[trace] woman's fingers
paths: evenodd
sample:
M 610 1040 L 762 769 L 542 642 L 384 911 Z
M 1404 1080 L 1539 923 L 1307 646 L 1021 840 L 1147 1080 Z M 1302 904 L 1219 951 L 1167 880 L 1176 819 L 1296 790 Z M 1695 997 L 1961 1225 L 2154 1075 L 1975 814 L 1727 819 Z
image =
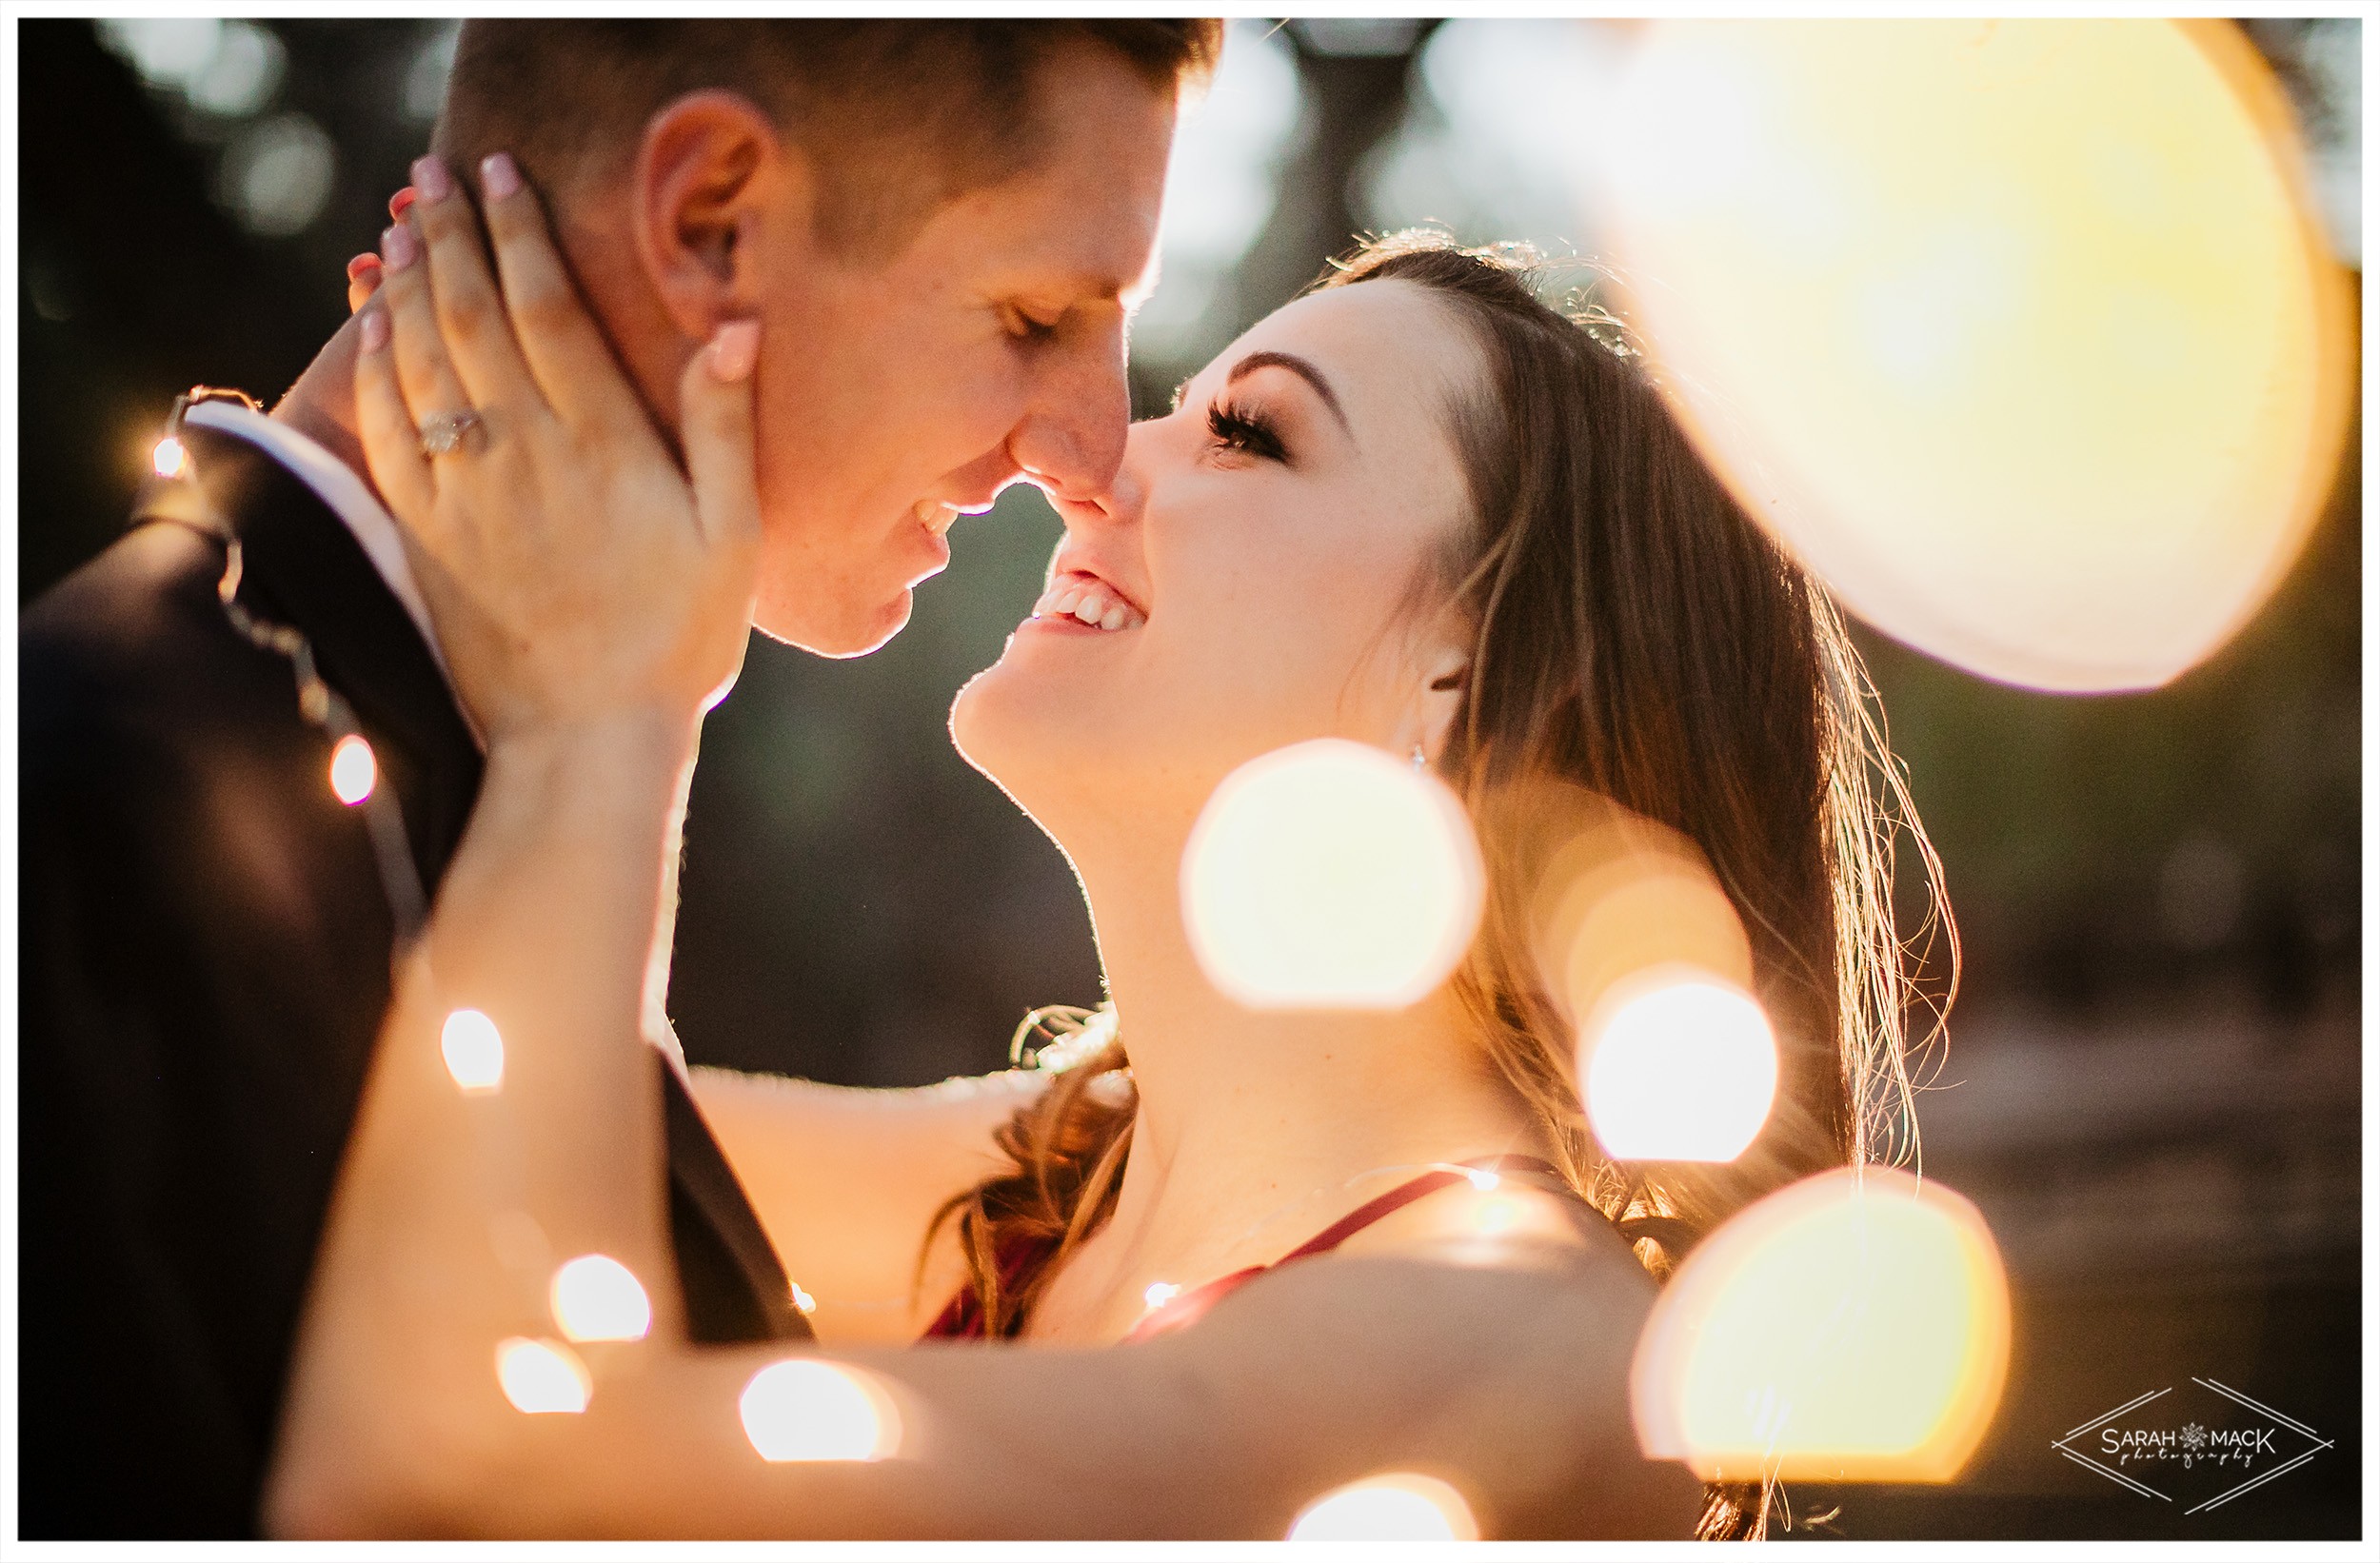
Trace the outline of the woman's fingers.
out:
M 722 324 L 706 346 L 693 354 L 681 380 L 681 433 L 699 522 L 706 541 L 713 544 L 748 545 L 759 538 L 759 521 L 754 447 L 753 384 L 761 323 L 747 319 Z
M 412 165 L 416 196 L 400 224 L 409 220 L 426 245 L 430 301 L 448 359 L 475 405 L 519 414 L 529 400 L 543 401 L 517 347 L 506 310 L 486 264 L 477 218 L 440 159 L 426 155 Z
M 351 314 L 358 313 L 378 289 L 382 282 L 381 260 L 376 254 L 366 253 L 353 257 L 347 266 L 347 300 Z
M 418 525 L 432 510 L 432 483 L 426 457 L 421 453 L 417 427 L 399 380 L 386 303 L 366 307 L 356 326 L 361 340 L 354 371 L 359 434 L 373 482 L 399 520 L 409 526 Z
M 404 399 L 417 424 L 435 415 L 469 412 L 482 406 L 466 389 L 450 364 L 434 311 L 428 269 L 424 261 L 421 240 L 407 222 L 398 222 L 383 233 L 383 285 L 371 307 L 387 310 L 391 332 L 391 354 Z
M 510 154 L 498 152 L 482 162 L 482 189 L 486 217 L 518 346 L 550 406 L 575 425 L 623 436 L 650 426 L 643 409 L 608 345 L 589 314 L 553 242 L 540 199 L 526 185 Z

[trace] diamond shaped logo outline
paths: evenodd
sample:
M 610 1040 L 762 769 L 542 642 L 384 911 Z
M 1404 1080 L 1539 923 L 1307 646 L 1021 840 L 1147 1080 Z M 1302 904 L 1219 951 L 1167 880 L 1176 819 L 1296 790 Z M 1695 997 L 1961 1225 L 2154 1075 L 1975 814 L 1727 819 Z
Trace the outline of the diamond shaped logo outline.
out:
M 2290 1429 L 2310 1440 L 2310 1447 L 2295 1457 L 2197 1504 L 2184 1513 L 2193 1514 L 2218 1506 L 2305 1464 L 2324 1450 L 2335 1447 L 2334 1441 L 2323 1438 L 2310 1427 L 2243 1394 L 2214 1380 L 2194 1375 L 2192 1381 L 2271 1417 L 2279 1425 Z

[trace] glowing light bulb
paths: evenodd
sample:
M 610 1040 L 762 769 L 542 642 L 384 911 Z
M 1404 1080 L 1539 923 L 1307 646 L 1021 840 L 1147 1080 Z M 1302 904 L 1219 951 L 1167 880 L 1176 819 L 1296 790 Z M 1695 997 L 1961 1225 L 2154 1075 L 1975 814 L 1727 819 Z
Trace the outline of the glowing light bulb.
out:
M 498 1345 L 496 1365 L 499 1383 L 507 1400 L 517 1410 L 527 1415 L 576 1414 L 584 1412 L 591 1396 L 591 1379 L 574 1353 L 559 1342 L 511 1336 Z
M 1143 1291 L 1145 1311 L 1154 1311 L 1164 1306 L 1180 1293 L 1181 1287 L 1173 1283 L 1154 1282 Z
M 340 739 L 333 749 L 329 765 L 329 782 L 335 796 L 347 806 L 357 806 L 369 797 L 376 783 L 377 769 L 375 756 L 368 742 L 360 736 L 351 734 Z
M 1775 1035 L 1760 1005 L 1742 990 L 1688 967 L 1671 966 L 1645 972 L 1611 991 L 1588 1023 L 1581 1071 L 1590 1120 L 1606 1153 L 1616 1159 L 1728 1161 L 1739 1155 L 1757 1135 L 1772 1108 L 1779 1073 Z
M 852 1368 L 810 1358 L 779 1361 L 755 1373 L 740 1398 L 740 1412 L 746 1437 L 764 1461 L 867 1461 L 885 1457 L 899 1446 L 899 1415 L 891 1397 L 870 1377 Z
M 446 1065 L 454 1082 L 467 1094 L 491 1093 L 501 1085 L 505 1069 L 505 1051 L 500 1032 L 489 1018 L 476 1009 L 458 1009 L 450 1014 L 443 1026 L 441 1047 Z
M 158 477 L 168 479 L 179 477 L 187 467 L 187 450 L 176 437 L 167 436 L 157 443 L 151 453 L 151 468 Z
M 1368 745 L 1330 738 L 1293 745 L 1243 764 L 1217 786 L 1193 831 L 1185 853 L 1181 892 L 1190 941 L 1209 979 L 1241 1004 L 1263 1009 L 1398 1009 L 1416 1003 L 1445 980 L 1466 950 L 1479 916 L 1484 882 L 1476 841 L 1460 804 L 1441 782 Z
M 1315 1501 L 1299 1514 L 1286 1535 L 1290 1541 L 1334 1540 L 1391 1541 L 1478 1540 L 1479 1532 L 1467 1503 L 1456 1489 L 1440 1479 L 1413 1474 L 1394 1473 L 1371 1477 L 1338 1489 Z
M 550 1286 L 551 1312 L 565 1337 L 575 1342 L 642 1339 L 650 1329 L 652 1310 L 648 1296 L 634 1274 L 625 1265 L 606 1256 L 591 1253 L 572 1259 L 556 1269 Z
M 2310 211 L 2285 99 L 2235 26 L 2218 21 L 2037 19 L 1649 23 L 1586 154 L 1629 295 L 1627 310 L 1687 430 L 1739 501 L 1870 623 L 1921 649 L 1998 681 L 2053 691 L 2158 686 L 2210 655 L 2267 599 L 2329 495 L 2352 403 L 2352 296 Z
M 1707 1480 L 1948 1481 L 1961 1469 L 1987 1431 L 2006 1376 L 2011 1337 L 2007 1284 L 1994 1243 L 1974 1207 L 1935 1181 L 1875 1166 L 1821 1173 L 1756 1202 L 1702 1240 L 1665 1286 L 1638 1342 L 1630 1387 L 1639 1445 L 1649 1457 L 1680 1460 Z

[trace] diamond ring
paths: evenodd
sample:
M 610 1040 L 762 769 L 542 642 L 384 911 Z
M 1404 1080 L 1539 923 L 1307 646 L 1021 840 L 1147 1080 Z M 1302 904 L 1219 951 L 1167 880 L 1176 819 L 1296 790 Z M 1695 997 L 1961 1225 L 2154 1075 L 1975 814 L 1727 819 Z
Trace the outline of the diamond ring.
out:
M 485 423 L 480 414 L 470 410 L 434 413 L 422 419 L 418 425 L 421 451 L 426 456 L 434 457 L 450 453 L 462 448 L 467 436 L 475 429 L 485 430 Z

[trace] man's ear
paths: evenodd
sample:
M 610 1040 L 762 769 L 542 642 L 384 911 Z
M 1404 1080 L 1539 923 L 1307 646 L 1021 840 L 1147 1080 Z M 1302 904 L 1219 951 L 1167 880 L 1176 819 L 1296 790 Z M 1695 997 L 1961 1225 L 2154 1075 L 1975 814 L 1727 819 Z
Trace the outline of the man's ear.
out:
M 810 233 L 817 192 L 813 166 L 746 97 L 722 89 L 703 89 L 673 100 L 648 119 L 631 171 L 629 219 L 636 252 L 664 312 L 685 339 L 704 341 L 721 320 L 754 312 L 762 291 L 753 247 L 764 229 L 775 239 Z

